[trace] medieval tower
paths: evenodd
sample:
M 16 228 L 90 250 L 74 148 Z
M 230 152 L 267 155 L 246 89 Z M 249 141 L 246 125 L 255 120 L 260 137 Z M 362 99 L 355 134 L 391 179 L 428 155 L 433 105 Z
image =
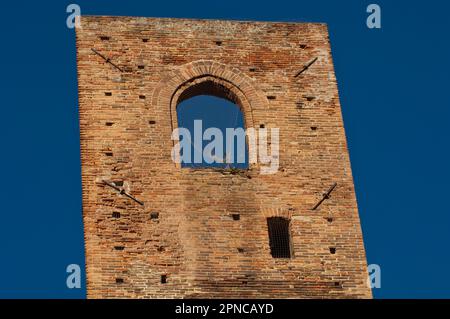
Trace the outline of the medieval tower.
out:
M 88 298 L 371 298 L 371 291 L 367 284 L 367 265 L 326 24 L 313 23 L 283 23 L 204 20 L 83 16 L 76 31 L 82 171 L 83 212 Z M 228 99 L 239 106 L 243 114 L 245 128 L 279 128 L 279 168 L 275 174 L 260 174 L 260 162 L 252 163 L 247 170 L 229 171 L 222 169 L 181 167 L 173 162 L 171 154 L 174 142 L 171 138 L 173 129 L 177 128 L 177 104 L 195 95 L 212 95 Z

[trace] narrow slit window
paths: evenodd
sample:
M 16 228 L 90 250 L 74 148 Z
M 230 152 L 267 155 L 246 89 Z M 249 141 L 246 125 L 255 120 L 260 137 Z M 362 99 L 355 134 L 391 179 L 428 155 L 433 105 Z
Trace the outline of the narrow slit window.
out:
M 269 242 L 272 258 L 291 258 L 291 253 L 290 230 L 290 223 L 289 219 L 281 217 L 272 217 L 267 219 L 268 228 L 269 236 Z

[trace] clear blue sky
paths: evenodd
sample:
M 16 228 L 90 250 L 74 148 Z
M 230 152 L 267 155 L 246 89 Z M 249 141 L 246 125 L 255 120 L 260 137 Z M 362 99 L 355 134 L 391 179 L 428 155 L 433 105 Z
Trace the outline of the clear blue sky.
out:
M 450 210 L 447 202 L 450 173 L 449 165 L 450 105 L 449 89 L 450 62 L 449 21 L 450 4 L 446 1 L 327 1 L 233 1 L 114 1 L 72 0 L 81 6 L 82 14 L 290 21 L 324 22 L 328 23 L 351 157 L 368 261 L 382 266 L 382 288 L 373 290 L 377 298 L 410 297 L 450 297 L 450 254 Z M 66 28 L 66 7 L 71 1 L 10 1 L 2 3 L 0 60 L 1 66 L 1 105 L 0 128 L 2 181 L 0 185 L 1 212 L 0 229 L 0 297 L 85 298 L 85 288 L 70 290 L 65 287 L 66 265 L 74 263 L 84 265 L 83 238 L 81 212 L 81 195 L 75 42 L 74 31 Z M 365 26 L 366 6 L 372 2 L 382 6 L 382 30 L 370 30 Z
M 238 148 L 238 139 L 231 135 L 226 136 L 226 128 L 240 128 L 244 131 L 244 123 L 243 114 L 237 105 L 227 100 L 213 96 L 199 95 L 201 96 L 195 96 L 180 103 L 177 107 L 178 126 L 188 129 L 190 136 L 185 144 L 180 136 L 180 145 L 188 145 L 191 150 L 190 162 L 186 163 L 182 162 L 182 167 L 230 167 L 243 169 L 248 168 L 248 150 L 246 144 L 244 151 Z M 218 128 L 222 133 L 222 157 L 217 153 L 212 156 L 204 156 L 204 147 L 210 143 L 216 144 L 212 142 L 221 139 L 213 136 L 211 140 L 206 140 L 202 142 L 202 147 L 196 147 L 194 135 L 194 126 L 196 120 L 201 120 L 202 131 L 204 132 L 207 128 Z M 215 162 L 209 164 L 205 161 L 195 164 L 195 152 L 200 159 L 202 156 L 204 160 Z M 234 137 L 234 145 L 233 150 L 226 148 L 227 141 L 231 142 Z M 246 155 L 239 161 L 238 154 Z M 219 162 L 224 158 L 229 164 Z M 205 155 L 209 155 L 208 151 Z

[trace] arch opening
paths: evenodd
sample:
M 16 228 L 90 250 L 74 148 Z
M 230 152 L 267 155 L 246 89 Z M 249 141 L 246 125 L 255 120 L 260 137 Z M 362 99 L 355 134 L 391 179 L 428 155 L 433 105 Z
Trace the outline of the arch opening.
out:
M 231 90 L 221 83 L 210 80 L 205 80 L 188 87 L 179 94 L 176 100 L 176 112 L 180 144 L 180 153 L 181 167 L 200 168 L 208 168 L 212 167 L 236 169 L 248 169 L 248 149 L 245 131 L 245 122 L 241 99 Z

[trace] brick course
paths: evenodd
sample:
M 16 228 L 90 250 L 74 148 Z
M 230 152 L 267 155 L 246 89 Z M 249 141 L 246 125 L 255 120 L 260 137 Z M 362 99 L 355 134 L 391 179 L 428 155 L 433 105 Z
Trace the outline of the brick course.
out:
M 76 32 L 83 195 L 83 208 L 88 298 L 371 298 L 371 292 L 366 283 L 367 267 L 346 141 L 326 25 L 313 23 L 287 23 L 83 16 Z M 209 93 L 225 97 L 240 105 L 247 127 L 280 127 L 280 169 L 275 175 L 260 175 L 257 162 L 241 175 L 218 169 L 182 169 L 171 161 L 172 130 L 177 127 L 176 106 L 181 100 L 201 93 Z M 293 254 L 291 259 L 275 259 L 270 254 L 266 217 L 282 216 L 290 219 Z M 102 180 L 123 183 L 124 190 L 145 204 L 143 206 L 104 184 Z M 335 181 L 338 186 L 316 211 L 310 210 Z M 295 76 L 303 66 L 316 57 L 317 61 L 299 76 Z M 240 220 L 234 220 L 231 214 L 240 214 Z M 110 59 L 109 63 L 91 49 Z M 162 284 L 164 274 L 167 282 Z

